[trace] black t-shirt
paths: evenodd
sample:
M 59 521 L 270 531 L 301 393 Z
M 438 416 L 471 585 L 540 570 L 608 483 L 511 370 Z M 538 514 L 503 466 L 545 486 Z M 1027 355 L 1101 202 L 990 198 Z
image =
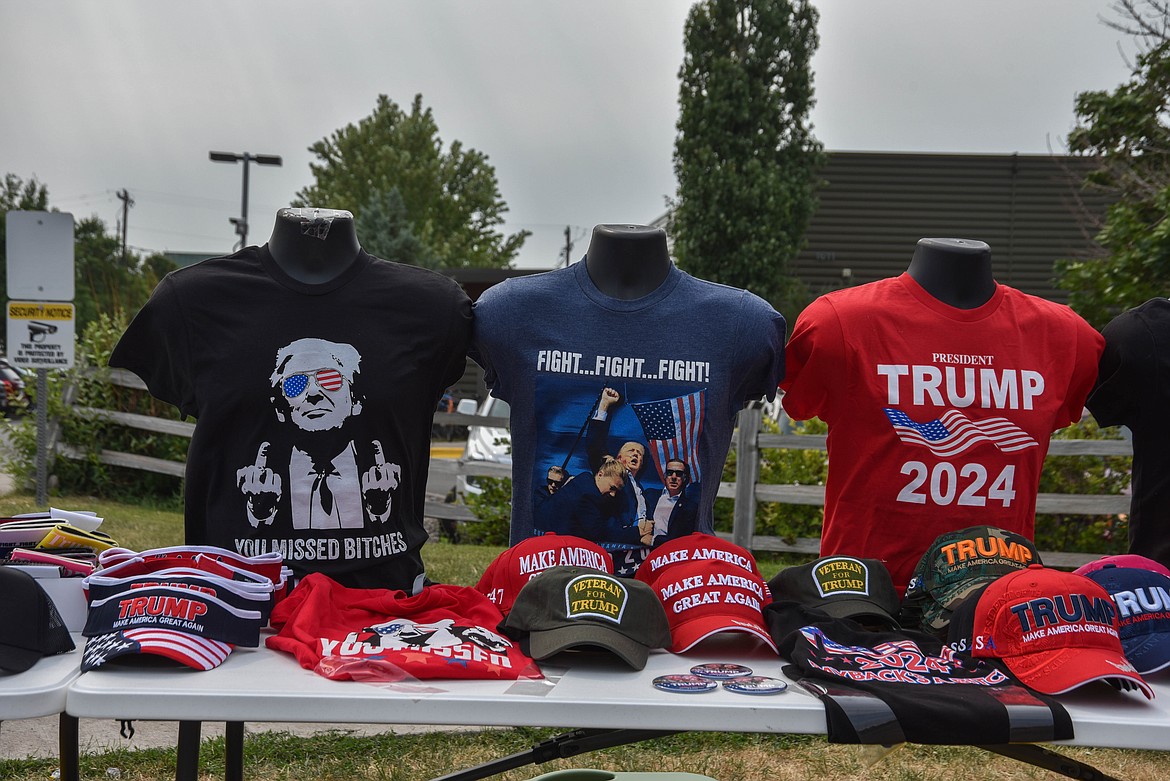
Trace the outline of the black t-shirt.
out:
M 1131 510 L 1129 519 L 1130 551 L 1170 566 L 1170 406 L 1170 300 L 1158 297 L 1116 316 L 1103 330 L 1106 343 L 1100 363 L 1097 382 L 1087 401 L 1087 407 L 1102 426 L 1125 425 L 1132 431 L 1133 457 Z
M 817 696 L 826 707 L 829 742 L 891 745 L 902 742 L 960 745 L 993 745 L 1016 742 L 1040 742 L 1073 738 L 1072 721 L 1062 706 L 1052 699 L 1031 691 L 988 662 L 961 657 L 933 636 L 913 631 L 868 631 L 849 619 L 827 619 L 787 633 L 780 645 L 780 654 L 793 662 L 783 668 L 786 675 Z
M 211 259 L 167 275 L 126 330 L 110 358 L 110 366 L 127 368 L 143 379 L 152 394 L 197 420 L 188 454 L 185 487 L 186 543 L 217 545 L 249 556 L 279 550 L 298 577 L 318 570 L 349 586 L 418 590 L 424 579 L 419 550 L 426 539 L 422 521 L 429 457 L 430 428 L 437 398 L 463 374 L 471 324 L 470 300 L 453 280 L 429 270 L 379 260 L 363 252 L 336 280 L 311 286 L 284 275 L 265 247 L 249 247 L 229 257 Z

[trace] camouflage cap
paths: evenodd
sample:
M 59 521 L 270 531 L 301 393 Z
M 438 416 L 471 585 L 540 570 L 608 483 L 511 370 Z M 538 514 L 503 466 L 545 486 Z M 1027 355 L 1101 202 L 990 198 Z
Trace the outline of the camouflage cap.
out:
M 916 627 L 943 637 L 947 634 L 952 610 L 959 602 L 983 586 L 1008 573 L 1041 563 L 1039 554 L 1033 542 L 1022 535 L 992 526 L 980 525 L 942 534 L 937 537 L 919 561 L 903 598 L 900 621 L 904 627 Z

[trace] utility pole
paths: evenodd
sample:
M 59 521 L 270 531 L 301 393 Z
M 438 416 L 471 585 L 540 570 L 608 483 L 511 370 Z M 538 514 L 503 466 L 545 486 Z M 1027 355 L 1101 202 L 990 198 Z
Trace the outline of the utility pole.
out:
M 124 188 L 116 193 L 116 197 L 122 201 L 122 218 L 121 223 L 122 245 L 122 256 L 124 260 L 127 256 L 127 241 L 128 209 L 134 205 L 134 201 L 129 195 L 127 190 Z
M 571 240 L 571 226 L 566 226 L 564 232 L 565 239 L 564 258 L 564 264 L 567 268 L 571 263 L 571 254 L 573 243 Z

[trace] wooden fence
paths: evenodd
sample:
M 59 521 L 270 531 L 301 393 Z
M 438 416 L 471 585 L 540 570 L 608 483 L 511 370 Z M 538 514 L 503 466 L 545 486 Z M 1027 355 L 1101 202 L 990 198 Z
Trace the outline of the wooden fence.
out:
M 717 496 L 734 500 L 733 531 L 728 537 L 739 546 L 755 551 L 792 552 L 816 555 L 820 538 L 785 539 L 755 534 L 755 518 L 759 502 L 774 502 L 796 505 L 824 506 L 825 490 L 824 485 L 779 485 L 759 482 L 762 449 L 826 450 L 825 435 L 770 434 L 763 430 L 763 409 L 753 405 L 740 413 L 733 445 L 737 453 L 737 481 L 720 483 Z M 1115 515 L 1129 512 L 1129 496 L 1039 493 L 1036 504 L 1036 514 Z M 192 423 L 97 408 L 74 406 L 73 412 L 152 432 L 190 437 L 195 429 Z M 1132 448 L 1127 440 L 1053 440 L 1049 444 L 1048 459 L 1072 456 L 1131 456 Z M 183 477 L 185 464 L 131 453 L 101 450 L 98 457 L 105 464 Z M 511 466 L 495 463 L 432 459 L 432 470 L 447 475 L 510 478 Z M 468 507 L 428 495 L 424 514 L 438 519 L 464 522 L 477 520 Z M 454 413 L 435 413 L 435 424 L 446 426 L 490 426 L 506 428 L 509 420 Z M 1075 567 L 1101 554 L 1041 551 L 1041 558 L 1048 566 Z M 109 383 L 145 391 L 145 386 L 136 376 L 123 370 L 110 370 Z M 58 455 L 81 460 L 89 457 L 87 450 L 61 441 L 56 446 Z

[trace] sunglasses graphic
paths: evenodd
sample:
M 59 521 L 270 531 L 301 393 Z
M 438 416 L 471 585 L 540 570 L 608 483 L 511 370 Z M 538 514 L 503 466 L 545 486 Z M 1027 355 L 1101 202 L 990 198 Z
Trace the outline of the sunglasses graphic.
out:
M 320 369 L 313 373 L 300 373 L 288 376 L 283 379 L 281 385 L 283 395 L 290 401 L 299 398 L 307 392 L 310 382 L 310 377 L 314 380 L 318 387 L 327 392 L 333 392 L 339 390 L 343 383 L 343 377 L 340 372 L 334 369 Z

